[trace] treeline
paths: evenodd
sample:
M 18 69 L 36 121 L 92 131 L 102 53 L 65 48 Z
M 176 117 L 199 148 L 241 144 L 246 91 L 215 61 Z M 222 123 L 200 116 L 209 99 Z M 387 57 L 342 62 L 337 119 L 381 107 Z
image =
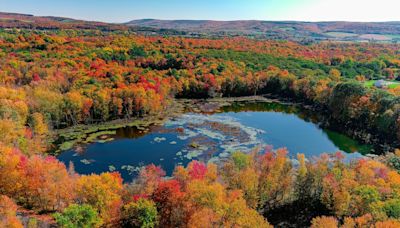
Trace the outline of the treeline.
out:
M 169 100 L 174 97 L 197 98 L 220 96 L 235 96 L 259 94 L 265 92 L 289 95 L 314 102 L 325 103 L 335 85 L 342 82 L 383 78 L 393 79 L 399 75 L 398 45 L 325 43 L 310 45 L 301 45 L 293 42 L 271 41 L 260 41 L 238 38 L 214 40 L 202 39 L 146 37 L 115 33 L 91 32 L 76 30 L 61 30 L 53 32 L 23 31 L 0 32 L 0 83 L 5 94 L 19 94 L 12 99 L 7 95 L 2 97 L 3 102 L 15 103 L 15 99 L 27 106 L 29 110 L 27 116 L 23 113 L 15 113 L 15 108 L 4 106 L 7 111 L 0 113 L 3 118 L 24 119 L 31 114 L 41 113 L 50 128 L 60 128 L 80 123 L 89 123 L 141 115 L 159 111 L 167 105 Z M 392 119 L 388 121 L 382 120 L 386 125 L 395 126 L 392 120 L 397 114 L 395 99 L 381 91 L 371 92 L 364 88 L 364 94 L 375 94 L 372 103 L 384 98 L 386 103 L 378 108 L 379 117 L 387 111 Z M 367 128 L 376 129 L 378 120 L 369 119 Z M 330 110 L 335 110 L 334 105 Z
M 298 154 L 297 164 L 287 157 L 284 149 L 249 155 L 237 152 L 220 168 L 214 165 L 193 161 L 186 168 L 177 166 L 171 178 L 165 179 L 165 172 L 159 167 L 152 165 L 144 167 L 132 183 L 123 184 L 119 173 L 104 173 L 100 175 L 79 175 L 73 172 L 73 167 L 68 168 L 54 158 L 37 156 L 27 157 L 15 149 L 2 147 L 0 159 L 0 193 L 7 196 L 1 196 L 0 206 L 0 224 L 6 226 L 21 227 L 20 222 L 15 217 L 16 206 L 9 197 L 22 206 L 40 213 L 51 213 L 58 225 L 65 227 L 97 227 L 102 226 L 129 227 L 271 227 L 266 219 L 275 224 L 281 224 L 320 227 L 394 227 L 400 226 L 400 174 L 383 163 L 367 159 L 362 159 L 348 163 L 343 162 L 343 157 L 340 153 L 331 156 L 325 155 L 313 160 L 306 160 L 304 155 Z M 296 210 L 277 218 L 275 211 L 296 205 Z
M 369 89 L 359 82 L 351 81 L 340 82 L 331 78 L 306 77 L 299 79 L 292 77 L 283 78 L 279 76 L 269 78 L 266 83 L 264 89 L 260 92 L 277 94 L 283 96 L 294 98 L 315 106 L 319 110 L 325 113 L 331 123 L 341 126 L 339 130 L 344 131 L 349 130 L 361 132 L 363 135 L 361 139 L 373 144 L 377 142 L 389 144 L 394 147 L 398 147 L 400 137 L 399 133 L 400 127 L 398 120 L 400 116 L 400 111 L 399 107 L 400 101 L 399 97 L 383 90 L 377 89 Z
M 246 66 L 253 70 L 259 70 L 268 68 L 270 66 L 274 66 L 285 69 L 299 77 L 311 76 L 328 76 L 330 71 L 333 69 L 339 70 L 342 76 L 348 79 L 356 79 L 358 77 L 362 76 L 366 79 L 393 79 L 399 75 L 398 69 L 399 71 L 400 66 L 398 61 L 387 57 L 380 57 L 371 59 L 366 61 L 340 56 L 329 58 L 325 58 L 318 60 L 314 58 L 309 59 L 304 57 L 288 55 L 289 56 L 283 56 L 247 51 L 221 50 L 208 50 L 203 53 L 203 56 L 208 57 L 246 63 Z

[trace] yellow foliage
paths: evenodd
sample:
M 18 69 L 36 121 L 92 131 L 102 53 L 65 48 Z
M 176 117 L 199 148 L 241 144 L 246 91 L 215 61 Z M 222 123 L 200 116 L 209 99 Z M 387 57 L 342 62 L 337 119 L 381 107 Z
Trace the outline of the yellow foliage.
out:
M 322 216 L 313 219 L 312 222 L 311 228 L 336 228 L 338 227 L 338 223 L 337 219 L 333 217 Z
M 120 207 L 122 203 L 121 196 L 121 192 L 123 188 L 122 184 L 122 180 L 120 176 L 114 173 L 104 173 L 100 175 L 95 175 L 81 176 L 77 181 L 76 187 L 77 197 L 80 202 L 88 204 L 92 206 L 99 211 L 101 218 L 107 223 L 112 221 L 118 217 L 120 212 Z

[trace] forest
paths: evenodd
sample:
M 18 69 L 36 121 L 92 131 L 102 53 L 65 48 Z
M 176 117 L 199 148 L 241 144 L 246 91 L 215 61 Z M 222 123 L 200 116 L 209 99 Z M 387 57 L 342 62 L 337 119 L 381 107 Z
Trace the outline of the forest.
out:
M 28 223 L 33 228 L 43 219 L 63 227 L 268 227 L 292 224 L 316 227 L 400 227 L 400 152 L 396 149 L 400 143 L 400 87 L 382 89 L 364 86 L 370 80 L 396 80 L 400 75 L 400 44 L 328 42 L 305 44 L 288 41 L 258 40 L 241 37 L 210 39 L 137 35 L 128 31 L 107 31 L 72 29 L 50 30 L 2 29 L 0 36 L 0 227 L 23 227 L 16 214 L 23 210 L 34 214 Z M 82 124 L 88 125 L 121 119 L 135 119 L 161 112 L 179 98 L 197 99 L 248 96 L 266 95 L 293 100 L 308 105 L 339 125 L 348 133 L 362 133 L 359 139 L 387 146 L 389 152 L 374 159 L 368 158 L 345 162 L 341 152 L 309 159 L 298 153 L 296 165 L 288 156 L 285 149 L 247 154 L 236 152 L 224 164 L 218 165 L 192 161 L 187 167 L 177 166 L 172 176 L 167 178 L 161 167 L 149 165 L 140 170 L 138 177 L 130 183 L 124 183 L 118 172 L 84 175 L 76 174 L 73 165 L 66 166 L 48 153 L 54 148 L 52 141 L 58 130 Z M 285 217 L 281 215 L 290 208 L 298 208 Z

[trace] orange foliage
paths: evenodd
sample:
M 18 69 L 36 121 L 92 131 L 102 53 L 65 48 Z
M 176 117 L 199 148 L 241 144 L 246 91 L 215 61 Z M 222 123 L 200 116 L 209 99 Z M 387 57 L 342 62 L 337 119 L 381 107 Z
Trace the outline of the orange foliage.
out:
M 0 195 L 0 227 L 15 228 L 21 228 L 23 227 L 21 223 L 16 216 L 17 206 L 11 199 L 6 196 L 2 195 Z

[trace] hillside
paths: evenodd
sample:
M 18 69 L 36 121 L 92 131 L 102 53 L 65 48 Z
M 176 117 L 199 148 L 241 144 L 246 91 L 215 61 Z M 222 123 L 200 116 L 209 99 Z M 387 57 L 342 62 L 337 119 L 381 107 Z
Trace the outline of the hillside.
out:
M 279 40 L 283 39 L 306 42 L 325 40 L 342 41 L 364 41 L 387 42 L 396 42 L 400 40 L 400 22 L 312 22 L 290 21 L 257 21 L 253 20 L 223 21 L 201 20 L 163 20 L 149 19 L 133 20 L 129 22 L 120 24 L 80 20 L 70 18 L 51 16 L 36 16 L 28 14 L 24 14 L 0 12 L 0 28 L 10 29 L 15 28 L 47 30 L 62 29 L 95 29 L 105 31 L 132 31 L 149 35 L 174 35 L 194 37 L 215 37 L 238 36 L 247 36 L 262 39 L 275 39 Z
M 77 20 L 69 18 L 48 16 L 44 17 L 26 14 L 8 13 L 0 12 L 0 28 L 14 28 L 37 29 L 98 29 L 107 31 L 122 30 L 127 30 L 128 28 L 123 25 L 98 22 L 91 21 Z
M 231 35 L 247 35 L 261 37 L 283 39 L 291 39 L 296 40 L 309 38 L 315 40 L 328 40 L 355 41 L 353 40 L 362 41 L 374 40 L 377 41 L 397 41 L 400 37 L 400 22 L 372 22 L 368 23 L 358 22 L 308 22 L 286 21 L 256 21 L 252 20 L 246 21 L 222 21 L 200 20 L 166 20 L 144 19 L 130 21 L 125 25 L 133 26 L 146 27 L 162 29 L 173 29 L 198 34 Z

